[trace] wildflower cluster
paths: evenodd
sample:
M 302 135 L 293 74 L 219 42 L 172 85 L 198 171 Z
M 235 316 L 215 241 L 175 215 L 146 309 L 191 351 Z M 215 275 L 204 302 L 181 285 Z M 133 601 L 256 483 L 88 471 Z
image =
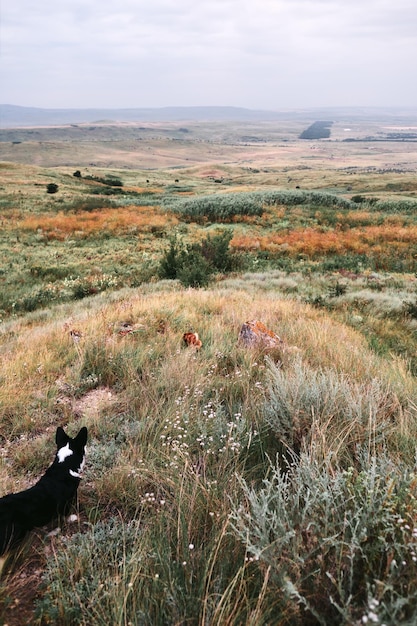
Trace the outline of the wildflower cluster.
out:
M 380 602 L 376 598 L 372 597 L 368 599 L 368 603 L 367 612 L 363 615 L 361 620 L 362 624 L 380 624 L 378 613 L 378 609 Z M 381 624 L 381 626 L 385 626 L 385 624 Z
M 400 564 L 394 558 L 390 565 L 396 568 L 400 565 L 404 567 L 410 567 L 411 566 L 416 567 L 417 561 L 417 526 L 412 527 L 405 519 L 398 515 L 396 519 L 400 533 L 401 542 L 405 548 L 405 554 L 404 554 Z M 411 560 L 411 563 L 407 562 L 408 556 Z
M 63 282 L 64 289 L 68 290 L 73 298 L 78 299 L 104 291 L 108 289 L 113 289 L 120 286 L 119 280 L 114 276 L 110 274 L 99 274 L 99 275 L 83 278 L 79 277 L 75 278 L 71 277 L 66 278 Z
M 114 289 L 122 285 L 121 280 L 110 274 L 100 274 L 95 276 L 83 277 L 77 277 L 69 276 L 60 281 L 51 282 L 35 288 L 18 298 L 14 299 L 11 306 L 13 312 L 29 312 L 56 302 L 64 302 L 83 298 L 90 295 L 96 294 L 109 289 Z
M 202 402 L 204 393 L 200 386 L 196 386 L 193 390 L 186 385 L 181 395 L 176 398 L 175 402 L 177 407 L 174 418 L 166 418 L 161 436 L 162 445 L 168 456 L 167 466 L 178 469 L 185 459 L 208 458 L 218 459 L 222 455 L 239 454 L 243 448 L 248 447 L 256 432 L 249 428 L 241 412 L 236 412 L 231 415 L 227 415 L 225 408 L 219 403 L 212 401 Z
M 144 493 L 141 499 L 141 504 L 142 506 L 155 507 L 163 507 L 167 501 L 163 498 L 159 497 L 158 496 L 155 492 L 147 492 L 145 493 Z

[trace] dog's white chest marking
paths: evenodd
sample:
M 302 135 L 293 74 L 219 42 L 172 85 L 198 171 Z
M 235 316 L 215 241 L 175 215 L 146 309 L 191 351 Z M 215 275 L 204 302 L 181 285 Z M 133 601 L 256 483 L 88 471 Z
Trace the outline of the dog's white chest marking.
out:
M 58 461 L 60 463 L 64 462 L 66 458 L 72 455 L 74 451 L 70 449 L 69 444 L 68 442 L 64 447 L 60 448 L 57 453 Z

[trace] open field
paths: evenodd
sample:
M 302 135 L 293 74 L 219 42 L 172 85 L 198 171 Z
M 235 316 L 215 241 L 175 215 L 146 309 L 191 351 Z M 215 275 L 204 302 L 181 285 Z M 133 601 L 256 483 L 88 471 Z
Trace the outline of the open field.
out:
M 53 454 L 53 436 L 58 423 L 74 434 L 82 424 L 89 428 L 88 462 L 79 493 L 79 522 L 48 538 L 42 528 L 9 561 L 0 584 L 0 624 L 114 625 L 303 625 L 415 624 L 417 619 L 416 389 L 417 357 L 417 144 L 412 140 L 393 140 L 390 133 L 415 133 L 417 121 L 407 117 L 402 123 L 380 120 L 335 121 L 329 140 L 299 140 L 299 135 L 313 120 L 293 119 L 286 122 L 97 124 L 0 130 L 0 353 L 2 357 L 0 397 L 0 495 L 27 487 L 40 476 Z M 277 348 L 245 348 L 236 340 L 242 323 L 259 319 L 284 340 Z M 197 330 L 204 345 L 198 354 L 181 345 L 182 333 Z
M 308 118 L 277 122 L 196 122 L 120 124 L 102 123 L 70 125 L 57 128 L 40 127 L 0 130 L 0 159 L 49 167 L 55 166 L 121 168 L 125 169 L 186 168 L 216 162 L 239 167 L 272 168 L 272 173 L 279 172 L 284 168 L 306 166 L 312 170 L 336 170 L 346 167 L 408 170 L 416 167 L 416 139 L 406 140 L 407 136 L 417 134 L 416 118 L 406 118 L 402 121 L 344 120 L 333 122 L 329 141 L 299 141 L 299 136 L 313 121 Z M 396 141 L 388 140 L 394 133 L 401 139 Z

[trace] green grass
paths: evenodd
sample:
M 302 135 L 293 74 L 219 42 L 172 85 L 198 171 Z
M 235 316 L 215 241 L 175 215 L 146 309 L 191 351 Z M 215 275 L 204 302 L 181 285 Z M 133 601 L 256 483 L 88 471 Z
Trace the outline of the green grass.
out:
M 40 170 L 35 173 L 27 196 L 15 194 L 4 199 L 3 219 L 5 225 L 0 238 L 0 251 L 4 260 L 0 270 L 1 291 L 0 311 L 3 318 L 110 289 L 139 285 L 158 276 L 158 263 L 175 228 L 187 244 L 203 239 L 212 222 L 227 222 L 237 243 L 243 236 L 247 241 L 260 236 L 265 239 L 265 249 L 253 249 L 244 243 L 239 266 L 248 269 L 256 266 L 296 270 L 301 268 L 320 272 L 344 269 L 360 272 L 366 269 L 411 272 L 417 269 L 414 251 L 415 243 L 392 254 L 389 247 L 374 247 L 364 254 L 328 252 L 321 253 L 312 248 L 311 253 L 299 253 L 268 243 L 275 233 L 291 233 L 303 228 L 326 232 L 351 231 L 357 236 L 358 229 L 386 224 L 393 215 L 404 229 L 415 225 L 414 204 L 394 201 L 369 205 L 366 210 L 340 195 L 309 191 L 270 190 L 185 197 L 174 187 L 158 192 L 125 190 L 120 197 L 96 196 L 83 180 L 54 172 L 63 196 L 51 200 L 37 181 L 48 174 Z M 118 214 L 124 207 L 143 213 L 142 223 L 137 225 L 122 221 L 117 226 Z M 42 229 L 43 215 L 57 218 L 49 230 Z M 146 206 L 151 206 L 153 218 L 146 223 Z M 79 193 L 80 185 L 84 187 L 84 198 L 74 194 Z M 203 224 L 188 224 L 191 219 Z M 17 173 L 10 167 L 12 179 Z M 178 216 L 186 222 L 178 222 Z
M 53 451 L 53 433 L 57 423 L 64 423 L 72 433 L 82 424 L 89 426 L 88 461 L 79 493 L 80 521 L 75 531 L 65 525 L 62 535 L 51 540 L 48 560 L 38 555 L 44 574 L 35 605 L 34 624 L 158 624 L 321 623 L 343 624 L 368 614 L 377 598 L 379 615 L 389 624 L 415 614 L 414 593 L 417 577 L 413 562 L 415 511 L 413 492 L 414 443 L 416 432 L 415 381 L 401 361 L 375 354 L 358 332 L 332 319 L 328 313 L 264 288 L 253 276 L 254 283 L 201 290 L 168 289 L 168 282 L 96 297 L 49 310 L 48 318 L 37 319 L 33 314 L 9 322 L 2 337 L 3 369 L 0 421 L 8 435 L 0 476 L 3 493 L 19 480 L 22 487 L 41 473 Z M 241 322 L 258 317 L 285 340 L 286 347 L 280 351 L 246 350 L 236 342 Z M 183 331 L 197 329 L 204 347 L 196 354 L 180 346 Z M 14 579 L 25 565 L 17 562 L 6 576 L 7 596 L 14 602 Z M 118 329 L 127 320 L 135 331 L 122 337 Z M 79 343 L 73 343 L 68 331 L 75 327 L 82 333 Z M 318 590 L 315 583 L 318 567 L 322 580 Z
M 1 237 L 0 421 L 0 494 L 32 485 L 53 457 L 55 426 L 64 424 L 72 434 L 83 424 L 89 428 L 87 464 L 79 492 L 79 521 L 74 528 L 64 523 L 61 535 L 47 539 L 43 529 L 33 534 L 17 556 L 9 560 L 1 584 L 0 619 L 7 623 L 19 615 L 30 624 L 147 625 L 169 624 L 279 626 L 374 623 L 411 626 L 417 619 L 417 529 L 415 443 L 417 434 L 416 367 L 415 199 L 384 187 L 402 177 L 412 185 L 411 174 L 367 171 L 358 155 L 357 173 L 315 164 L 313 151 L 306 167 L 303 161 L 253 167 L 218 163 L 157 170 L 70 166 L 47 168 L 2 164 Z M 173 233 L 188 247 L 216 238 L 225 228 L 233 235 L 229 246 L 241 264 L 213 274 L 207 289 L 185 289 L 178 280 L 158 280 L 159 266 Z M 279 350 L 244 349 L 237 340 L 241 323 L 258 318 L 285 341 Z M 204 345 L 198 354 L 183 348 L 182 333 L 197 330 Z M 104 185 L 85 176 L 121 179 L 120 193 L 108 195 Z M 198 154 L 195 143 L 176 142 L 177 154 Z M 349 249 L 320 248 L 327 238 L 345 242 Z M 46 184 L 58 184 L 58 194 L 46 194 Z M 36 589 L 36 598 L 28 599 L 22 587 Z M 77 329 L 81 339 L 75 343 L 69 331 Z M 309 248 L 297 248 L 311 236 Z M 133 332 L 119 333 L 128 323 Z M 275 238 L 285 234 L 288 245 Z M 79 167 L 83 177 L 72 176 Z M 361 203 L 350 199 L 360 193 Z M 288 188 L 302 182 L 303 189 Z

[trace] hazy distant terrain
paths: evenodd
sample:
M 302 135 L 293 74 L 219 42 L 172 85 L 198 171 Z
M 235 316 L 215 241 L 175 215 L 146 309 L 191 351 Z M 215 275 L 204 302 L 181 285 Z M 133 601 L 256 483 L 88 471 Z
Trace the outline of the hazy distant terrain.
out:
M 159 108 L 95 109 L 46 109 L 31 107 L 23 107 L 12 105 L 0 105 L 1 126 L 6 127 L 28 125 L 42 125 L 80 123 L 103 121 L 124 122 L 150 122 L 192 120 L 276 120 L 289 115 L 271 111 L 259 111 L 236 107 L 163 107 Z
M 221 163 L 241 167 L 268 168 L 300 166 L 311 168 L 323 167 L 361 167 L 364 160 L 366 166 L 405 170 L 414 169 L 417 135 L 417 112 L 394 110 L 351 109 L 274 112 L 254 111 L 229 107 L 203 107 L 152 109 L 106 110 L 46 110 L 1 105 L 0 160 L 50 167 L 59 166 L 152 169 L 164 167 L 188 167 L 205 163 Z M 329 137 L 324 138 L 304 134 L 312 127 L 323 125 L 325 119 L 329 124 Z
M 191 120 L 198 121 L 206 120 L 215 121 L 276 121 L 290 119 L 299 119 L 312 120 L 323 117 L 339 120 L 344 119 L 396 119 L 401 120 L 416 119 L 417 113 L 415 109 L 409 108 L 387 108 L 347 107 L 286 110 L 276 110 L 270 111 L 246 109 L 248 108 L 215 106 L 143 108 L 112 109 L 102 108 L 80 109 L 48 109 L 32 107 L 24 107 L 8 104 L 0 104 L 0 127 L 5 128 L 25 126 L 35 126 L 78 123 L 96 123 L 100 121 L 115 122 L 153 122 Z

